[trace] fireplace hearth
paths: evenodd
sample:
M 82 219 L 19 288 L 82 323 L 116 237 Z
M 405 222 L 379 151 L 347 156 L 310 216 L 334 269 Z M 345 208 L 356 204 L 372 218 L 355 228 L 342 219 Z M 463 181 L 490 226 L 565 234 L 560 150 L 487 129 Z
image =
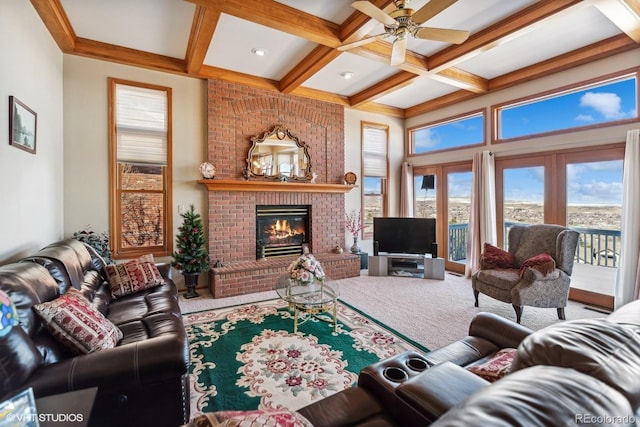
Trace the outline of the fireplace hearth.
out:
M 303 245 L 311 244 L 309 223 L 310 211 L 310 206 L 306 205 L 256 205 L 256 259 L 302 254 Z

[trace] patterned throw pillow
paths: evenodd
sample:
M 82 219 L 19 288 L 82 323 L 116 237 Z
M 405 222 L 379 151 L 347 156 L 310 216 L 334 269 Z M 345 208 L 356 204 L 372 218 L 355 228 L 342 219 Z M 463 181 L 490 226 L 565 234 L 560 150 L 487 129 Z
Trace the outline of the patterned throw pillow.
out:
M 494 382 L 510 373 L 512 363 L 517 351 L 515 348 L 505 348 L 495 353 L 490 359 L 483 363 L 467 367 L 466 369 L 473 373 L 490 382 Z
M 137 259 L 118 264 L 105 265 L 105 270 L 113 298 L 118 298 L 139 292 L 163 284 L 164 280 L 155 263 L 153 255 L 144 255 Z
M 34 310 L 43 320 L 46 328 L 54 337 L 73 352 L 80 355 L 115 347 L 123 336 L 122 332 L 96 309 L 92 307 L 89 301 L 76 288 L 70 288 L 65 294 L 54 300 L 35 305 Z
M 555 261 L 550 254 L 546 253 L 541 253 L 530 258 L 524 261 L 520 268 L 520 276 L 522 277 L 524 273 L 527 268 L 532 268 L 538 270 L 541 274 L 546 275 L 554 271 L 556 267 Z
M 513 254 L 500 248 L 485 242 L 483 253 L 481 254 L 480 263 L 481 269 L 492 269 L 501 268 L 505 269 L 516 268 L 515 258 Z
M 196 416 L 189 424 L 189 426 L 202 427 L 240 427 L 244 426 L 259 427 L 314 427 L 304 416 L 296 412 L 281 410 L 252 410 L 250 411 L 222 411 L 211 413 L 206 413 Z

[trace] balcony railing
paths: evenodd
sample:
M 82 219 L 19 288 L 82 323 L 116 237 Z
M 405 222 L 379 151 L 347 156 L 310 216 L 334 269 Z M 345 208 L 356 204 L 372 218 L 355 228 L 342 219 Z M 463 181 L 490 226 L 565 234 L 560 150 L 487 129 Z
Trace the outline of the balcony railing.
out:
M 571 227 L 575 230 L 580 233 L 578 245 L 576 251 L 575 261 L 581 263 L 614 268 L 618 267 L 621 234 L 620 230 L 592 229 L 594 228 Z M 449 224 L 448 238 L 449 260 L 456 261 L 464 262 L 466 255 L 468 236 L 468 224 Z M 528 225 L 523 223 L 509 222 L 505 222 L 504 226 L 505 230 L 505 240 L 509 229 L 514 225 Z M 505 248 L 508 243 L 505 241 Z

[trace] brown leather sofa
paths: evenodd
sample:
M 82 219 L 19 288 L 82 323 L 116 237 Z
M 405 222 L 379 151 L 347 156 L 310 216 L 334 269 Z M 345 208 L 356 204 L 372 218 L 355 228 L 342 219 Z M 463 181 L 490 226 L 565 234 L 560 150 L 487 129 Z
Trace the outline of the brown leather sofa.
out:
M 605 318 L 561 322 L 535 332 L 513 322 L 488 313 L 479 313 L 470 324 L 469 336 L 435 351 L 425 354 L 409 352 L 381 361 L 362 370 L 356 387 L 343 391 L 303 408 L 297 411 L 318 427 L 361 426 L 479 426 L 636 425 L 635 414 L 640 407 L 640 300 L 625 306 Z M 491 384 L 464 368 L 481 363 L 503 348 L 518 348 L 509 374 Z
M 91 426 L 177 426 L 189 420 L 188 342 L 179 307 L 177 289 L 171 278 L 169 264 L 157 265 L 165 281 L 162 285 L 118 299 L 112 299 L 110 290 L 103 274 L 104 261 L 89 247 L 73 239 L 52 243 L 32 256 L 27 257 L 18 262 L 0 267 L 0 289 L 8 294 L 17 308 L 21 327 L 13 327 L 8 335 L 0 339 L 0 371 L 4 377 L 0 381 L 0 401 L 28 387 L 32 387 L 36 398 L 88 388 L 98 387 L 90 420 Z M 32 309 L 35 304 L 55 299 L 72 287 L 78 289 L 94 306 L 122 331 L 123 337 L 116 347 L 78 356 L 72 355 L 46 331 Z

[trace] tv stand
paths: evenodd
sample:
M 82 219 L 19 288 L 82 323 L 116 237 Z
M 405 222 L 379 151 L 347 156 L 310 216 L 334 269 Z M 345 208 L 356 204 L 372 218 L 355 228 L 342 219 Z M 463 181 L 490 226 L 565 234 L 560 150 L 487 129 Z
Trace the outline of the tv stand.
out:
M 415 277 L 429 279 L 444 280 L 444 258 L 433 258 L 418 254 L 381 254 L 369 257 L 369 276 L 384 276 Z

